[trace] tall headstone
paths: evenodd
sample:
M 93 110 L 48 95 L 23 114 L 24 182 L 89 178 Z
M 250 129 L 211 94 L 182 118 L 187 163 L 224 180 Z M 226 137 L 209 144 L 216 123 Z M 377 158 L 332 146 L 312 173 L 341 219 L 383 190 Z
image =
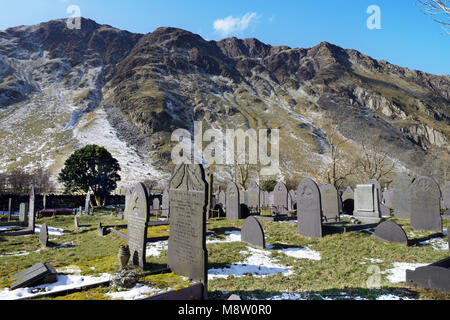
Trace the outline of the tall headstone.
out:
M 128 244 L 130 251 L 130 263 L 142 269 L 145 269 L 147 229 L 147 222 L 149 219 L 148 193 L 144 183 L 137 183 L 134 188 L 131 196 L 128 217 L 128 226 L 127 228 Z
M 328 184 L 320 186 L 321 201 L 323 214 L 323 218 L 325 222 L 335 222 L 339 221 L 339 206 L 338 193 L 335 187 L 331 184 Z
M 381 203 L 383 199 L 382 198 L 382 188 L 380 183 L 375 179 L 371 179 L 365 184 L 370 185 L 368 184 L 373 184 L 377 190 L 378 194 L 378 198 L 380 204 Z
M 188 165 L 184 164 L 176 167 L 171 180 L 169 193 L 170 199 L 170 235 L 168 245 L 168 266 L 174 273 L 187 277 L 192 280 L 203 283 L 206 298 L 207 288 L 207 260 L 206 237 L 206 211 L 208 203 L 208 185 L 205 179 L 205 173 L 202 165 Z
M 432 178 L 426 177 L 420 177 L 415 180 L 411 187 L 411 228 L 414 230 L 424 230 L 438 232 L 442 232 L 442 218 L 440 212 L 440 206 L 441 192 L 439 186 Z
M 169 206 L 169 191 L 166 187 L 166 189 L 164 189 L 162 199 L 162 215 L 167 216 L 169 216 L 169 211 L 170 213 Z
M 46 209 L 46 205 L 47 201 L 46 202 L 47 198 L 47 195 L 45 194 L 43 194 L 43 209 L 45 210 Z
M 442 191 L 443 195 L 443 206 L 445 210 L 446 208 L 448 213 L 450 208 L 450 181 L 447 181 Z
M 354 191 L 349 185 L 343 194 L 342 197 L 343 208 L 343 212 L 348 215 L 352 215 L 354 210 Z
M 48 245 L 48 237 L 49 239 L 48 232 L 48 228 L 46 223 L 44 223 L 41 227 L 40 229 L 39 240 L 41 244 L 45 247 L 49 246 Z
M 34 232 L 35 226 L 35 190 L 33 184 L 31 187 L 29 199 L 29 203 L 28 222 L 28 229 L 29 229 Z
M 88 192 L 86 196 L 85 203 L 84 213 L 87 215 L 91 214 L 90 213 L 90 192 Z
M 245 220 L 243 225 L 241 229 L 241 241 L 253 246 L 263 249 L 265 248 L 265 239 L 264 232 L 260 223 L 254 216 L 250 216 Z
M 384 199 L 383 198 L 383 193 L 381 185 L 377 180 L 373 179 L 370 180 L 366 183 L 369 184 L 373 184 L 377 190 L 378 200 L 378 204 L 379 210 L 382 216 L 385 217 L 389 217 L 390 215 L 390 209 L 383 204 Z
M 322 212 L 320 194 L 319 186 L 311 179 L 308 178 L 301 181 L 298 187 L 296 195 L 297 195 L 297 205 L 298 227 L 299 234 L 311 238 L 322 238 Z
M 288 207 L 288 191 L 286 185 L 282 182 L 278 182 L 275 187 L 273 193 L 274 191 L 274 202 L 273 206 L 277 208 L 276 209 L 278 213 L 283 215 L 287 213 Z
M 234 182 L 230 182 L 227 187 L 226 194 L 226 215 L 227 219 L 232 220 L 241 219 L 241 218 L 240 195 L 238 187 Z
M 411 219 L 411 188 L 413 181 L 411 177 L 405 174 L 399 174 L 393 181 L 393 185 L 392 204 L 394 212 L 394 217 L 402 219 Z
M 124 215 L 124 219 L 127 220 L 128 220 L 128 216 L 131 211 L 131 201 L 133 192 L 133 188 L 131 187 L 127 187 L 125 191 L 125 202 Z
M 374 223 L 379 222 L 381 217 L 381 213 L 379 210 L 379 203 L 378 190 L 373 183 L 366 185 L 357 185 L 354 196 L 355 196 L 355 207 L 353 215 L 360 221 L 364 223 Z
M 225 191 L 221 190 L 219 192 L 218 199 L 218 203 L 222 208 L 225 212 L 226 210 L 226 196 Z
M 20 203 L 19 212 L 19 221 L 21 222 L 25 222 L 27 214 L 28 208 L 27 203 Z
M 9 198 L 8 203 L 8 221 L 11 221 L 12 219 L 12 198 Z
M 260 208 L 260 189 L 256 181 L 252 181 L 249 188 L 247 192 L 248 198 L 248 204 L 247 204 L 250 209 L 255 210 L 259 212 Z

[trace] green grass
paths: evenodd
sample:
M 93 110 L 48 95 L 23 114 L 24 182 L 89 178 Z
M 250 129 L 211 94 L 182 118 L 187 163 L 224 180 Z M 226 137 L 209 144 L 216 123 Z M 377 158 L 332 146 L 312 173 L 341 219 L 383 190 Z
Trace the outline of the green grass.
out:
M 300 293 L 309 299 L 361 297 L 373 299 L 383 294 L 392 294 L 423 299 L 450 299 L 450 295 L 444 295 L 407 287 L 404 283 L 390 283 L 386 278 L 385 270 L 393 268 L 393 262 L 431 263 L 448 257 L 448 251 L 434 250 L 430 246 L 418 247 L 409 247 L 379 242 L 368 232 L 356 232 L 326 236 L 322 239 L 308 239 L 299 235 L 295 224 L 261 221 L 266 237 L 266 243 L 274 246 L 270 256 L 280 264 L 291 267 L 294 273 L 290 276 L 274 275 L 263 278 L 258 278 L 251 275 L 240 277 L 231 276 L 226 279 L 213 279 L 208 281 L 209 299 L 227 299 L 231 292 L 258 299 L 263 299 L 281 292 Z M 108 225 L 124 224 L 124 221 L 106 213 L 80 217 L 79 224 L 88 228 L 76 229 L 73 220 L 73 216 L 62 216 L 40 219 L 37 224 L 46 223 L 52 227 L 65 229 L 64 236 L 50 236 L 50 242 L 55 245 L 72 244 L 69 248 L 54 248 L 41 249 L 37 235 L 11 238 L 0 237 L 0 255 L 13 252 L 28 251 L 29 255 L 0 257 L 0 289 L 8 287 L 12 284 L 11 276 L 39 262 L 51 263 L 56 269 L 77 265 L 83 275 L 97 276 L 102 273 L 115 274 L 119 269 L 119 262 L 117 256 L 119 246 L 125 242 L 112 232 L 105 237 L 98 236 L 97 227 L 99 222 Z M 207 244 L 209 268 L 223 268 L 232 263 L 242 262 L 249 254 L 244 243 L 235 242 Z M 180 289 L 189 285 L 189 281 L 173 273 L 143 277 L 140 281 L 159 289 Z M 59 297 L 43 297 L 39 299 L 92 300 L 112 299 L 104 294 L 113 290 L 107 286 L 94 288 Z M 224 219 L 208 220 L 207 229 L 219 239 L 224 239 L 227 231 L 240 230 L 244 221 L 232 221 Z M 276 251 L 287 247 L 308 248 L 321 252 L 321 261 L 293 258 Z M 167 266 L 167 251 L 163 251 L 159 257 L 146 257 L 149 270 L 157 270 Z M 374 264 L 381 273 L 381 288 L 367 288 L 367 281 L 372 274 L 368 268 Z M 170 234 L 168 225 L 148 228 L 148 237 L 157 237 Z M 411 231 L 407 220 L 394 220 L 402 225 L 407 233 Z M 450 225 L 449 221 L 444 219 L 444 229 Z M 370 262 L 369 259 L 381 259 L 383 262 Z M 419 236 L 428 234 L 415 232 Z

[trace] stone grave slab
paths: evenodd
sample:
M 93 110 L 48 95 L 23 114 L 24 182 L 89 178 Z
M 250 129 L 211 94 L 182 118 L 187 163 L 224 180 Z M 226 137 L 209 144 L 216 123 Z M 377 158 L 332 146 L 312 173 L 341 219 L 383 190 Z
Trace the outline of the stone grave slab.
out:
M 227 219 L 232 220 L 241 219 L 240 193 L 237 184 L 233 182 L 230 182 L 227 187 L 226 194 L 226 215 Z
M 322 214 L 320 194 L 319 186 L 311 179 L 308 178 L 301 181 L 298 187 L 296 195 L 297 195 L 297 205 L 298 227 L 299 234 L 311 238 L 322 238 Z
M 12 277 L 14 281 L 9 289 L 14 290 L 19 288 L 23 288 L 37 286 L 43 284 L 56 282 L 57 278 L 57 273 L 53 266 L 49 264 L 39 263 L 23 271 L 16 274 Z
M 440 212 L 440 204 L 441 194 L 439 186 L 432 178 L 426 177 L 420 177 L 415 180 L 411 187 L 411 228 L 414 230 L 424 230 L 438 232 L 442 232 L 442 218 Z
M 178 166 L 174 169 L 170 184 L 169 194 L 170 200 L 170 234 L 168 244 L 168 267 L 176 274 L 187 277 L 192 280 L 203 284 L 205 299 L 207 295 L 207 260 L 206 237 L 206 211 L 208 203 L 208 185 L 205 179 L 205 173 L 202 165 L 188 165 L 184 164 Z
M 265 248 L 265 238 L 263 229 L 261 225 L 255 217 L 251 216 L 245 220 L 241 230 L 241 241 L 246 243 L 252 246 L 257 247 L 263 249 Z
M 411 287 L 415 286 L 421 289 L 426 289 L 435 291 L 439 291 L 445 293 L 450 293 L 450 257 L 426 266 L 417 268 L 413 271 L 414 270 L 406 270 L 406 284 Z
M 378 240 L 386 242 L 391 242 L 403 244 L 408 246 L 408 238 L 405 232 L 401 226 L 396 223 L 392 221 L 388 220 L 383 222 L 379 224 L 375 230 L 374 236 Z

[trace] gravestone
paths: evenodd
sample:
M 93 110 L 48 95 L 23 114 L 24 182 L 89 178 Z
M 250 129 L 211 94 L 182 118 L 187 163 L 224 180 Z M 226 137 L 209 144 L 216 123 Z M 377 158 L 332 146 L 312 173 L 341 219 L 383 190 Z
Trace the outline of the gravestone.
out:
M 30 287 L 37 286 L 42 284 L 53 283 L 57 281 L 57 273 L 53 266 L 49 264 L 39 263 L 27 269 L 16 274 L 11 277 L 14 281 L 9 289 L 14 290 L 20 288 L 25 288 Z
M 47 196 L 45 193 L 43 196 L 43 208 L 45 211 L 46 207 L 46 200 Z
M 260 211 L 260 190 L 258 184 L 254 181 L 252 181 L 249 188 L 247 192 L 248 198 L 248 207 L 258 212 Z
M 298 187 L 296 195 L 297 195 L 297 205 L 298 227 L 299 234 L 311 238 L 322 238 L 322 214 L 320 194 L 319 186 L 311 179 L 308 178 L 301 181 Z
M 325 222 L 335 222 L 339 221 L 339 206 L 338 193 L 335 187 L 331 184 L 328 184 L 320 186 L 321 202 L 323 212 L 322 216 Z
M 440 291 L 449 295 L 450 291 L 450 257 L 431 264 L 427 266 L 417 268 L 414 270 L 406 270 L 406 284 L 410 286 L 433 291 Z
M 145 269 L 147 229 L 147 222 L 149 219 L 149 210 L 147 189 L 143 183 L 137 183 L 134 188 L 129 203 L 128 223 L 127 232 L 128 245 L 130 249 L 130 263 L 142 269 Z
M 450 181 L 447 181 L 442 191 L 443 201 L 443 206 L 447 213 L 450 214 Z
M 265 207 L 269 207 L 270 205 L 270 193 L 268 191 L 264 191 L 264 205 Z
M 168 245 L 168 266 L 174 273 L 202 283 L 204 287 L 205 299 L 207 292 L 207 261 L 206 238 L 206 211 L 208 199 L 208 185 L 205 179 L 205 173 L 202 165 L 188 165 L 184 164 L 176 167 L 171 180 L 169 193 L 170 199 L 170 233 Z
M 79 228 L 78 215 L 75 215 L 74 218 L 74 223 L 75 229 L 78 229 Z
M 155 197 L 152 202 L 152 206 L 153 210 L 158 211 L 160 208 L 160 202 L 159 198 Z
M 392 202 L 393 196 L 393 189 L 388 189 L 384 191 L 383 190 L 383 194 L 384 204 L 388 207 L 392 208 L 393 206 L 393 200 Z
M 86 196 L 85 203 L 84 213 L 85 215 L 89 215 L 90 213 L 90 192 L 88 192 Z
M 162 200 L 162 215 L 167 216 L 169 216 L 169 211 L 170 213 L 169 206 L 169 190 L 166 188 L 163 193 Z
M 41 244 L 45 247 L 49 246 L 48 245 L 48 236 L 49 238 L 48 232 L 48 228 L 46 223 L 44 223 L 41 227 L 40 229 L 39 240 Z
M 35 190 L 33 184 L 31 187 L 29 201 L 28 223 L 28 229 L 34 232 L 35 226 Z
M 277 208 L 276 209 L 277 213 L 282 215 L 287 214 L 288 206 L 288 191 L 286 185 L 282 182 L 278 182 L 275 187 L 273 193 L 274 191 L 273 206 Z
M 8 203 L 8 221 L 11 221 L 12 219 L 12 198 L 9 198 Z
M 342 197 L 343 208 L 343 212 L 348 215 L 352 215 L 354 210 L 354 192 L 353 190 L 349 185 L 343 194 Z
M 400 174 L 393 180 L 393 184 L 392 204 L 394 211 L 394 217 L 402 219 L 411 219 L 411 188 L 413 181 L 411 177 L 405 174 Z
M 438 232 L 442 232 L 442 220 L 440 212 L 440 204 L 441 194 L 439 186 L 432 178 L 426 177 L 420 177 L 415 180 L 411 187 L 411 228 L 414 230 L 424 230 Z
M 245 220 L 241 230 L 241 241 L 253 246 L 263 249 L 265 248 L 265 239 L 264 232 L 260 223 L 254 216 L 250 216 Z
M 401 226 L 396 223 L 392 221 L 388 220 L 379 224 L 375 230 L 374 235 L 376 239 L 381 241 L 388 242 L 400 243 L 401 244 L 408 245 L 408 238 L 405 232 Z
M 131 210 L 131 200 L 133 192 L 133 190 L 131 187 L 127 187 L 125 191 L 125 202 L 124 215 L 124 219 L 127 220 L 128 220 L 128 216 Z
M 25 222 L 28 209 L 28 204 L 26 203 L 20 203 L 19 212 L 19 221 L 21 222 Z
M 383 203 L 384 199 L 383 198 L 383 192 L 381 186 L 381 185 L 377 180 L 373 179 L 372 179 L 367 182 L 367 185 L 372 184 L 374 185 L 377 190 L 378 200 L 378 207 L 382 217 L 389 217 L 390 215 L 390 209 L 386 207 Z
M 226 194 L 226 215 L 227 219 L 232 220 L 241 219 L 241 216 L 240 195 L 238 187 L 234 182 L 230 182 L 227 187 Z
M 226 211 L 226 196 L 225 191 L 221 190 L 219 191 L 218 200 L 218 204 L 222 206 L 223 211 Z
M 381 213 L 379 210 L 379 203 L 378 190 L 373 183 L 366 185 L 357 185 L 354 196 L 355 196 L 355 202 L 354 200 L 355 207 L 353 215 L 355 216 L 355 218 L 363 223 L 374 223 L 379 222 L 381 217 Z
M 239 189 L 240 199 L 240 204 L 243 204 L 248 205 L 248 195 L 246 191 L 240 190 Z

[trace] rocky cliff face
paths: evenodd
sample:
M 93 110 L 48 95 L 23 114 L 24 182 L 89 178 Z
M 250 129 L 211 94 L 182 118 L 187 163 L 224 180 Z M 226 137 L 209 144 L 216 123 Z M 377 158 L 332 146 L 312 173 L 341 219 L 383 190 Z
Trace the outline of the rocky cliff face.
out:
M 173 28 L 160 28 L 146 35 L 134 34 L 83 19 L 81 30 L 68 30 L 63 19 L 34 26 L 11 28 L 0 33 L 0 170 L 41 166 L 49 168 L 56 175 L 68 155 L 75 149 L 88 143 L 104 144 L 119 160 L 122 167 L 123 184 L 150 178 L 168 177 L 171 146 L 171 133 L 178 128 L 193 130 L 193 121 L 202 120 L 205 128 L 280 128 L 281 174 L 285 176 L 313 174 L 330 163 L 323 124 L 331 120 L 338 124 L 338 131 L 357 146 L 371 140 L 382 147 L 398 165 L 418 171 L 427 167 L 431 158 L 448 157 L 450 129 L 450 77 L 433 75 L 411 70 L 373 59 L 354 50 L 346 50 L 325 42 L 311 48 L 272 47 L 255 39 L 230 38 L 219 41 L 207 41 L 189 31 Z

